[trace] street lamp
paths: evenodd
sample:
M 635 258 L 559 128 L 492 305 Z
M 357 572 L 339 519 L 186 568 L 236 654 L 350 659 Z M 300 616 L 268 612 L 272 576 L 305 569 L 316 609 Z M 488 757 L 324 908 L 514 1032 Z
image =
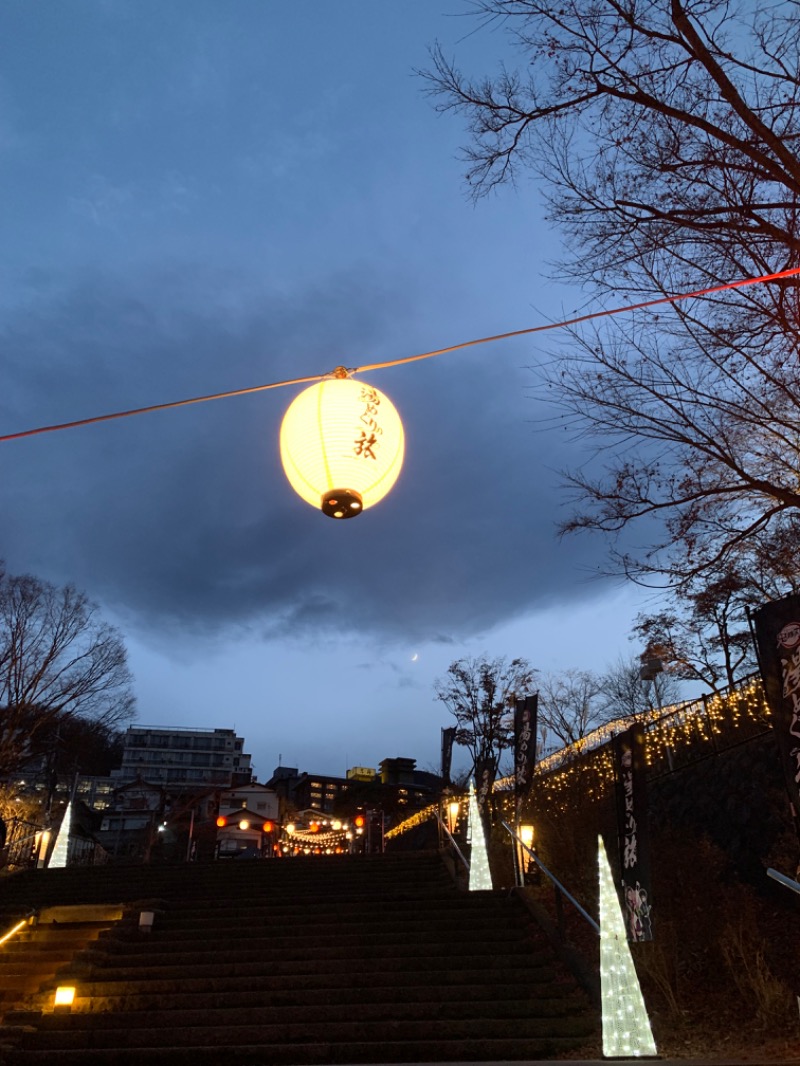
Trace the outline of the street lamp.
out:
M 529 870 L 534 864 L 528 849 L 533 850 L 534 830 L 533 824 L 519 824 L 517 834 L 520 840 L 517 846 L 518 862 L 518 867 L 520 874 L 521 883 L 524 884 Z

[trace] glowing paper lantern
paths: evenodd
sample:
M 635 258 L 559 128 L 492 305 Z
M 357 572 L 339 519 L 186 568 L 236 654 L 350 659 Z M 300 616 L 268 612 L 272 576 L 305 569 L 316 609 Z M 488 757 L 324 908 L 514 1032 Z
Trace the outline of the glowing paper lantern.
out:
M 313 385 L 298 395 L 287 410 L 280 429 L 281 461 L 290 484 L 303 499 L 329 516 L 338 519 L 354 517 L 383 498 L 393 486 L 401 470 L 404 454 L 404 434 L 400 417 L 390 400 L 374 387 L 344 376 L 336 376 Z M 342 368 L 335 373 L 347 374 Z

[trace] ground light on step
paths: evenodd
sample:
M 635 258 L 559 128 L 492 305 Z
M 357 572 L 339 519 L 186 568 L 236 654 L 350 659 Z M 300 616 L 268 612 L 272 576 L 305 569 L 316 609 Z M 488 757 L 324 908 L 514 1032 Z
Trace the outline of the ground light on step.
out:
M 603 1053 L 605 1057 L 617 1058 L 654 1057 L 657 1051 L 645 1005 L 626 935 L 624 919 L 602 837 L 598 837 L 600 933 L 600 953 Z
M 151 933 L 152 931 L 155 918 L 155 912 L 147 910 L 140 912 L 138 924 L 139 931 L 143 933 Z
M 385 395 L 371 385 L 351 379 L 347 370 L 339 366 L 333 376 L 311 386 L 298 395 L 287 410 L 280 429 L 280 451 L 283 468 L 292 487 L 304 500 L 330 517 L 337 519 L 353 518 L 379 501 L 390 491 L 400 473 L 404 456 L 404 435 L 402 423 L 395 407 Z
M 74 986 L 57 986 L 54 997 L 54 1008 L 63 1011 L 70 1011 L 74 1001 L 76 990 Z
M 469 891 L 482 890 L 489 890 L 493 888 L 487 850 L 483 821 L 480 815 L 474 784 L 471 780 L 469 792 L 469 813 L 468 838 L 471 844 L 469 879 Z

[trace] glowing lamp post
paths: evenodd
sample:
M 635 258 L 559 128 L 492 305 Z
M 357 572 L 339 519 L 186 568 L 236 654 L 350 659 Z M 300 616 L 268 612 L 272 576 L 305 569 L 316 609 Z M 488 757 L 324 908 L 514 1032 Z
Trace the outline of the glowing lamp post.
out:
M 404 434 L 400 417 L 390 400 L 373 386 L 350 379 L 343 368 L 338 368 L 335 377 L 312 385 L 297 396 L 286 412 L 280 429 L 280 448 L 282 464 L 290 484 L 303 499 L 329 516 L 338 519 L 354 517 L 383 498 L 393 486 L 400 472 L 404 455 Z
M 525 884 L 527 876 L 534 864 L 527 849 L 533 849 L 534 833 L 534 826 L 530 824 L 522 824 L 518 826 L 519 842 L 517 846 L 518 858 L 518 866 L 521 884 Z

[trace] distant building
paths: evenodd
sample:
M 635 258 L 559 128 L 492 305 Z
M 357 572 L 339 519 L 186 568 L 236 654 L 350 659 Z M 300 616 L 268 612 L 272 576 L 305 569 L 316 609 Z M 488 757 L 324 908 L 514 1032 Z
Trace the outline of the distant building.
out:
M 410 758 L 397 757 L 383 759 L 380 764 L 380 779 L 382 784 L 398 786 L 414 784 L 416 761 Z
M 123 754 L 121 768 L 112 771 L 111 777 L 116 787 L 141 777 L 153 784 L 159 784 L 170 790 L 209 787 L 228 788 L 249 783 L 252 779 L 251 756 L 243 751 L 244 741 L 231 729 L 192 728 L 136 725 L 128 728 L 123 739 Z
M 278 794 L 274 789 L 266 785 L 257 783 L 251 783 L 222 791 L 219 795 L 219 814 L 224 815 L 237 812 L 243 808 L 263 819 L 277 820 L 279 816 Z
M 267 784 L 278 793 L 284 811 L 288 806 L 297 809 L 308 809 L 331 815 L 350 815 L 357 809 L 382 808 L 389 819 L 404 815 L 410 810 L 420 809 L 433 801 L 441 788 L 441 780 L 437 775 L 416 770 L 416 762 L 413 758 L 397 757 L 381 760 L 379 772 L 367 767 L 354 767 L 348 770 L 345 778 L 299 771 L 295 768 L 279 766 Z
M 324 813 L 332 814 L 340 810 L 351 783 L 342 777 L 304 773 L 297 776 L 292 791 L 292 800 L 298 808 L 305 808 L 317 810 Z
M 166 796 L 162 785 L 138 778 L 119 787 L 114 793 L 111 805 L 103 811 L 102 820 L 96 838 L 109 854 L 118 857 L 125 856 L 139 858 L 148 854 L 158 827 L 164 816 Z
M 282 810 L 288 806 L 292 808 L 307 808 L 326 813 L 334 813 L 340 809 L 351 782 L 338 776 L 302 773 L 293 767 L 278 766 L 274 772 L 272 777 L 267 783 L 268 787 L 275 789 L 282 803 Z
M 278 796 L 274 789 L 255 783 L 224 791 L 219 796 L 219 811 L 217 820 L 216 853 L 218 858 L 234 857 L 246 854 L 266 857 L 275 853 L 280 833 Z
M 346 771 L 346 776 L 348 780 L 355 780 L 365 782 L 371 782 L 375 780 L 376 776 L 376 769 L 367 767 L 352 767 Z

